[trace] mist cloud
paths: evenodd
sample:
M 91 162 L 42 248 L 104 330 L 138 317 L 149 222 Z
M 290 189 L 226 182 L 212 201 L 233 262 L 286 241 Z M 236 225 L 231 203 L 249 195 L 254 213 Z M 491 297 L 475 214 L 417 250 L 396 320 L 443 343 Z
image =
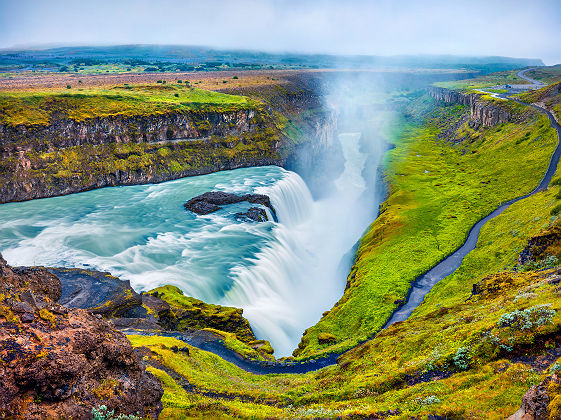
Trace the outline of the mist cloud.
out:
M 0 0 L 0 47 L 54 43 L 77 45 L 155 44 L 203 45 L 221 48 L 238 48 L 282 52 L 387 55 L 414 54 L 495 55 L 534 58 L 541 58 L 548 64 L 561 63 L 561 2 L 554 0 L 512 0 L 508 1 L 488 0 L 455 1 L 429 0 L 422 1 L 308 0 L 209 0 L 201 1 L 179 0 L 99 0 L 87 2 L 64 0 Z

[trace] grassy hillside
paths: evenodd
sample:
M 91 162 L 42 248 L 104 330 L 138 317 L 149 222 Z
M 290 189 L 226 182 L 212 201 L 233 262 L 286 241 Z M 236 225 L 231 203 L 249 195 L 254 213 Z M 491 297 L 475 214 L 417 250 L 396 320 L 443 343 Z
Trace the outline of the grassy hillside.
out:
M 526 81 L 516 76 L 517 71 L 513 70 L 514 71 L 506 71 L 493 73 L 469 79 L 441 82 L 435 83 L 435 86 L 464 91 L 469 91 L 469 90 L 485 88 L 498 85 L 507 84 L 526 84 Z
M 526 75 L 530 77 L 541 81 L 548 84 L 554 83 L 560 79 L 561 79 L 561 65 L 557 64 L 559 65 L 544 67 L 539 67 L 534 69 L 527 72 Z
M 537 90 L 518 95 L 521 100 L 530 103 L 538 103 L 550 110 L 556 117 L 558 122 L 561 121 L 561 81 Z
M 347 348 L 368 337 L 383 326 L 393 311 L 406 296 L 411 282 L 461 245 L 472 225 L 503 202 L 531 191 L 542 177 L 557 142 L 557 138 L 546 117 L 530 108 L 513 107 L 512 112 L 519 114 L 520 123 L 471 130 L 466 121 L 466 109 L 460 105 L 450 107 L 436 108 L 425 124 L 402 120 L 402 130 L 396 134 L 395 147 L 389 154 L 386 177 L 390 192 L 381 209 L 381 213 L 361 240 L 356 260 L 348 279 L 344 295 L 329 313 L 325 314 L 319 323 L 308 329 L 295 353 L 299 358 Z M 319 344 L 318 337 L 322 332 L 336 336 L 337 345 Z M 422 98 L 416 102 L 415 114 L 422 112 L 422 107 L 431 107 L 432 99 Z M 459 128 L 439 138 L 442 129 L 456 124 Z
M 65 118 L 80 121 L 90 118 L 119 115 L 130 116 L 154 115 L 177 111 L 203 110 L 222 112 L 253 107 L 257 104 L 244 96 L 229 95 L 190 87 L 184 83 L 166 84 L 149 85 L 125 85 L 108 88 L 82 88 L 75 86 L 64 90 L 56 89 L 25 91 L 8 91 L 0 92 L 0 124 L 11 125 L 47 125 L 55 119 Z

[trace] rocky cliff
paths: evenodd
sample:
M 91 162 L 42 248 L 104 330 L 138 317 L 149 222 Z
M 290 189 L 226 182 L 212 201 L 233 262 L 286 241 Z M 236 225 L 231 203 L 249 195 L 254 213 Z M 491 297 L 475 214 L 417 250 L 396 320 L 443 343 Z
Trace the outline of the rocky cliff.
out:
M 156 418 L 161 410 L 162 387 L 156 378 L 146 372 L 144 364 L 123 333 L 117 331 L 99 315 L 80 309 L 69 309 L 57 303 L 62 293 L 61 283 L 56 276 L 44 269 L 13 269 L 0 257 L 0 417 L 20 419 L 67 418 L 84 419 L 92 417 L 92 409 L 105 405 L 118 414 Z
M 154 183 L 190 176 L 243 167 L 275 165 L 292 167 L 296 155 L 304 150 L 309 155 L 320 155 L 329 145 L 335 129 L 333 116 L 321 110 L 321 105 L 312 92 L 308 92 L 304 100 L 301 95 L 294 98 L 285 90 L 277 90 L 263 99 L 264 103 L 228 111 L 214 111 L 194 110 L 138 116 L 119 115 L 85 119 L 80 121 L 68 118 L 51 118 L 51 123 L 44 125 L 0 125 L 0 203 L 62 195 L 109 186 Z M 290 108 L 277 110 L 272 107 L 280 98 L 290 103 Z
M 207 138 L 211 136 L 236 136 L 259 129 L 263 122 L 256 109 L 240 109 L 242 110 L 220 112 L 216 111 L 191 110 L 187 112 L 172 112 L 164 114 L 131 116 L 117 115 L 99 118 L 91 118 L 80 121 L 69 118 L 57 119 L 46 125 L 38 124 L 29 126 L 23 125 L 10 126 L 0 124 L 0 150 L 3 157 L 8 157 L 19 151 L 27 151 L 44 152 L 62 148 L 85 145 L 95 145 L 113 143 L 148 143 Z
M 452 103 L 464 105 L 470 107 L 470 123 L 471 127 L 484 126 L 488 127 L 512 121 L 513 118 L 511 113 L 506 107 L 502 107 L 481 99 L 479 94 L 474 93 L 466 94 L 456 91 L 444 88 L 436 87 L 429 87 L 426 92 L 435 100 L 447 103 Z

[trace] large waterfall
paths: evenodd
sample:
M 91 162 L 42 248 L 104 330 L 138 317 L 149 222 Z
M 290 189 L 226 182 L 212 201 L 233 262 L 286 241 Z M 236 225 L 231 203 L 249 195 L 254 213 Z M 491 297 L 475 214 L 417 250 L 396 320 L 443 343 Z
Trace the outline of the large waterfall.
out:
M 247 168 L 178 180 L 160 184 L 108 188 L 60 197 L 0 205 L 0 250 L 10 264 L 85 267 L 107 271 L 130 281 L 134 288 L 140 291 L 167 284 L 177 285 L 188 295 L 213 303 L 242 307 L 258 338 L 270 340 L 278 356 L 289 356 L 298 343 L 304 330 L 315 323 L 342 295 L 352 256 L 351 250 L 368 224 L 373 218 L 372 193 L 363 177 L 366 155 L 362 152 L 360 133 L 349 133 L 338 136 L 345 160 L 344 172 L 335 180 L 333 190 L 326 198 L 314 201 L 304 181 L 295 173 L 276 167 Z M 250 223 L 237 220 L 233 214 L 251 207 L 249 203 L 234 204 L 210 215 L 200 217 L 184 210 L 183 202 L 210 189 L 242 193 L 256 192 L 269 195 L 277 212 L 278 222 Z
M 274 229 L 275 239 L 249 260 L 249 264 L 242 264 L 232 269 L 234 285 L 225 296 L 223 301 L 243 308 L 257 335 L 270 339 L 279 356 L 289 355 L 298 343 L 304 330 L 318 321 L 324 311 L 329 310 L 342 294 L 351 262 L 350 251 L 372 218 L 372 205 L 364 205 L 374 201 L 362 198 L 367 186 L 361 174 L 367 159 L 360 146 L 360 133 L 346 133 L 339 136 L 345 160 L 345 170 L 335 182 L 336 188 L 328 197 L 314 202 L 304 181 L 295 173 L 287 172 L 284 178 L 270 187 L 259 188 L 258 192 L 269 195 L 277 212 L 279 222 Z

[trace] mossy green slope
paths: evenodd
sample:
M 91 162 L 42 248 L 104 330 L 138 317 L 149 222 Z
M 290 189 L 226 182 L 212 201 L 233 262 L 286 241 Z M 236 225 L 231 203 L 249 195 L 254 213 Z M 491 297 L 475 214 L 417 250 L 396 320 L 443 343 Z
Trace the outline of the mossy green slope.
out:
M 561 121 L 561 81 L 559 81 L 543 88 L 518 95 L 522 101 L 530 103 L 537 103 L 544 106 L 554 114 L 558 122 Z
M 256 339 L 249 323 L 243 316 L 243 310 L 239 308 L 209 304 L 189 296 L 185 296 L 181 290 L 175 286 L 167 285 L 151 290 L 148 294 L 155 296 L 167 303 L 170 309 L 159 316 L 160 323 L 173 330 L 181 331 L 190 330 L 205 330 L 221 337 L 224 345 L 245 358 L 255 360 L 274 360 L 273 349 L 268 341 Z
M 129 116 L 144 116 L 204 109 L 208 111 L 223 112 L 255 107 L 256 102 L 244 96 L 226 94 L 190 87 L 183 84 L 165 85 L 124 85 L 111 88 L 98 88 L 55 90 L 41 90 L 6 92 L 0 92 L 0 124 L 12 126 L 21 125 L 46 125 L 57 119 L 66 118 L 77 121 L 83 121 L 90 118 L 99 118 L 118 115 Z
M 396 146 L 389 154 L 386 178 L 390 192 L 381 209 L 380 215 L 361 240 L 355 263 L 349 276 L 344 296 L 317 324 L 307 330 L 295 355 L 305 357 L 348 348 L 379 330 L 402 300 L 406 297 L 411 282 L 461 245 L 472 225 L 506 200 L 528 193 L 537 185 L 546 169 L 551 154 L 557 142 L 557 138 L 546 117 L 536 111 L 514 107 L 511 112 L 518 114 L 519 123 L 499 125 L 474 131 L 464 121 L 458 129 L 438 138 L 441 129 L 462 122 L 467 111 L 460 105 L 435 109 L 427 124 L 423 125 L 409 121 L 402 121 L 403 127 L 396 142 Z M 317 338 L 320 333 L 332 333 L 338 341 L 336 345 L 320 344 Z

